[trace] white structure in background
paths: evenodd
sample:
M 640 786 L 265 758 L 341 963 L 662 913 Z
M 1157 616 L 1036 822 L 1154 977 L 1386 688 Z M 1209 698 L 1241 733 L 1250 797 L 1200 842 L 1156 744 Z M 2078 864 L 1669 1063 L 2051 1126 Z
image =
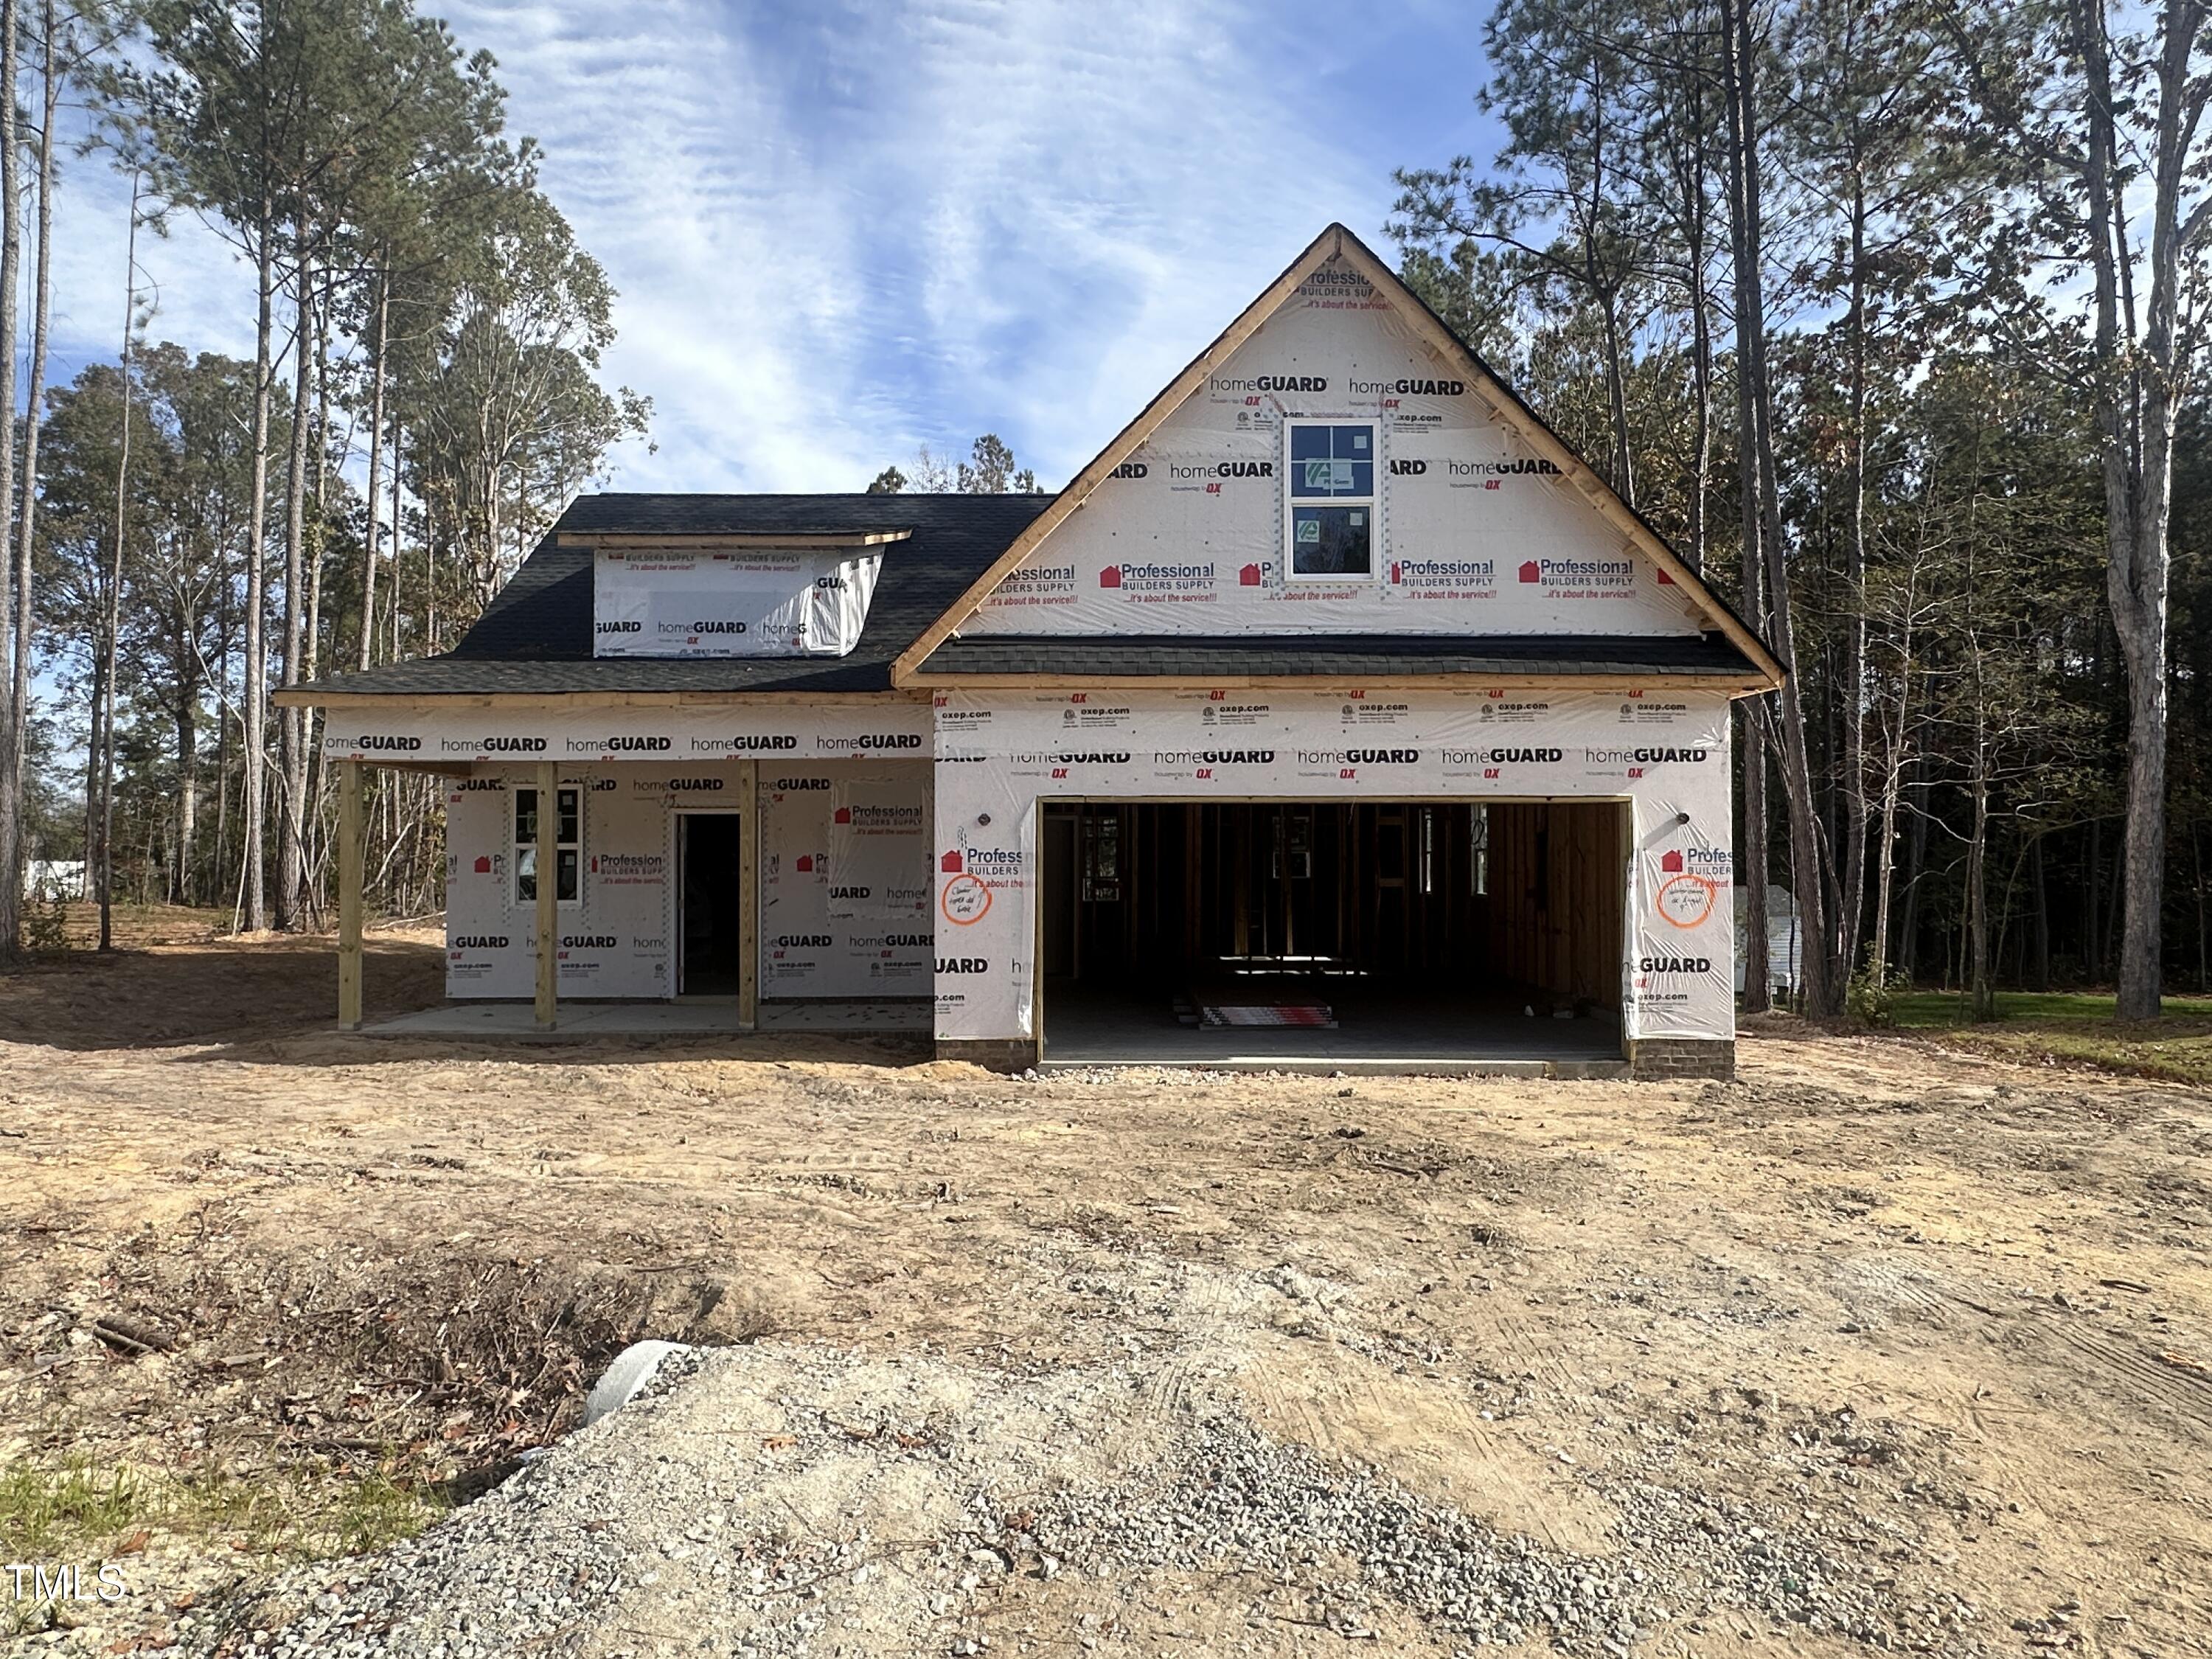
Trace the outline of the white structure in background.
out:
M 58 900 L 79 901 L 86 896 L 86 866 L 83 861 L 30 860 L 27 866 L 25 895 L 33 902 L 51 903 Z
M 1786 888 L 1770 884 L 1767 896 L 1769 983 L 1776 994 L 1794 991 L 1800 982 L 1802 945 L 1797 910 L 1793 894 Z M 1739 995 L 1746 989 L 1746 889 L 1740 885 L 1734 889 L 1735 933 L 1734 983 Z

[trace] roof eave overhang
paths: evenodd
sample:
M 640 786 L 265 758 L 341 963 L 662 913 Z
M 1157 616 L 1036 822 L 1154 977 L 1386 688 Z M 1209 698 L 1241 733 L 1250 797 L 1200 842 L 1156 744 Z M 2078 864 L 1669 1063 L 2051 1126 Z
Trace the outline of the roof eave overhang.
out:
M 270 699 L 276 707 L 392 709 L 413 706 L 444 710 L 606 708 L 709 708 L 739 703 L 787 704 L 908 703 L 927 700 L 927 693 L 917 690 L 746 690 L 498 692 L 357 691 L 305 686 L 276 691 Z
M 1360 690 L 1417 690 L 1439 689 L 1542 688 L 1556 690 L 1643 690 L 1662 685 L 1671 690 L 1712 690 L 1735 698 L 1764 694 L 1773 689 L 1761 675 L 1687 674 L 1654 671 L 1644 673 L 1463 672 L 1362 675 L 1345 674 L 1061 675 L 969 672 L 916 672 L 906 683 L 916 690 L 1304 690 L 1326 692 Z
M 556 545 L 565 548 L 619 550 L 672 548 L 782 550 L 848 548 L 870 549 L 909 539 L 915 532 L 911 526 L 863 532 L 824 530 L 784 532 L 603 532 L 561 530 L 556 532 Z

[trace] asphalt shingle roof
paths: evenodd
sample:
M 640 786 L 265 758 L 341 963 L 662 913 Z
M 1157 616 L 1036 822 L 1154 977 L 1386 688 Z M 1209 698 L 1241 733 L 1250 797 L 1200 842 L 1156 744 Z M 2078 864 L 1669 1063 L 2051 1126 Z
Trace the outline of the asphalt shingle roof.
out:
M 605 494 L 579 498 L 453 652 L 324 679 L 310 690 L 339 694 L 469 696 L 586 692 L 865 692 L 890 690 L 890 665 L 993 563 L 1049 501 L 1046 495 L 752 495 Z M 800 535 L 910 529 L 910 537 L 883 545 L 884 565 L 859 645 L 844 658 L 593 659 L 593 552 L 588 545 L 560 545 L 560 536 Z M 1744 654 L 1720 636 L 1457 636 L 1346 635 L 1282 636 L 981 636 L 946 640 L 924 661 L 922 672 L 1090 677 L 1311 675 L 1354 678 L 1424 674 L 1756 675 Z

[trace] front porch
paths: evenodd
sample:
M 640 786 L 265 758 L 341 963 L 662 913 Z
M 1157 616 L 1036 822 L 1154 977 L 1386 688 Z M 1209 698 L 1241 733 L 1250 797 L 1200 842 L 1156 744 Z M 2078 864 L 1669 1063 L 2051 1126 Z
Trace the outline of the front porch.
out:
M 672 1038 L 814 1033 L 927 1036 L 932 1029 L 932 1005 L 927 1000 L 823 1000 L 763 1002 L 756 1021 L 748 1024 L 734 1000 L 679 1001 L 561 1001 L 557 1024 L 550 1030 L 539 1025 L 534 1005 L 519 1001 L 454 1001 L 362 1026 L 364 1036 L 405 1038 L 428 1037 L 577 1042 L 621 1037 Z

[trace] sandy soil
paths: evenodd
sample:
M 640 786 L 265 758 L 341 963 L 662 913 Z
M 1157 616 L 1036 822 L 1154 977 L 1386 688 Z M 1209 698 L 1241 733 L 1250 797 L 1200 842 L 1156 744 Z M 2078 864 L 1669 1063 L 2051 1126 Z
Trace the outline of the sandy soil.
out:
M 74 1451 L 163 1470 L 266 1471 L 303 1460 L 445 1476 L 564 1431 L 591 1371 L 629 1336 L 807 1341 L 1042 1376 L 1155 1346 L 1203 1356 L 1207 1301 L 1181 1297 L 1169 1339 L 1146 1290 L 1167 1273 L 1246 1285 L 1286 1270 L 1325 1290 L 1326 1319 L 1239 1295 L 1218 1300 L 1229 1378 L 1259 1427 L 1558 1551 L 1601 1557 L 1622 1545 L 1604 1474 L 1665 1452 L 1683 1489 L 1837 1522 L 1902 1605 L 1969 1609 L 1920 1644 L 1933 1651 L 2212 1654 L 2212 1097 L 2175 1086 L 1948 1054 L 1928 1043 L 1769 1030 L 1746 1037 L 1740 1083 L 1656 1085 L 1102 1073 L 1023 1083 L 893 1044 L 788 1038 L 679 1048 L 524 1048 L 384 1041 L 319 1031 L 332 992 L 326 945 L 186 938 L 0 981 L 0 1458 L 51 1464 Z M 181 1597 L 214 1598 L 204 1544 L 151 1540 L 126 1608 L 69 1610 L 105 1644 L 164 1626 Z M 1721 1607 L 1653 1637 L 1650 1652 L 1830 1654 L 1862 1645 Z M 387 1008 L 434 995 L 438 952 L 428 936 L 386 935 L 374 946 L 371 1002 Z M 89 1330 L 115 1315 L 160 1342 L 135 1355 Z

